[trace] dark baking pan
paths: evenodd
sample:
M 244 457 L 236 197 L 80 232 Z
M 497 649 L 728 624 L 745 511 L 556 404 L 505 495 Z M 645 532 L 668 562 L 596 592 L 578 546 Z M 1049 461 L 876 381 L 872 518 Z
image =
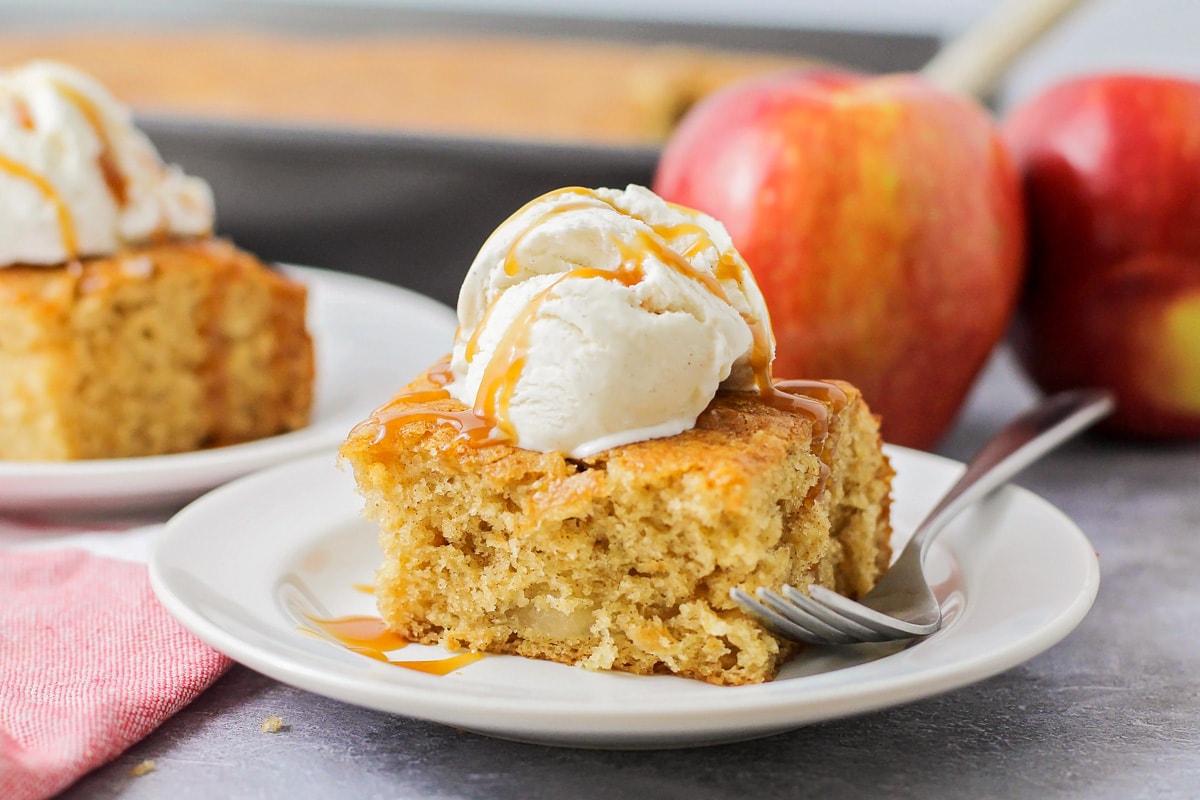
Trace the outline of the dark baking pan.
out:
M 146 116 L 139 121 L 167 159 L 210 181 L 216 193 L 219 231 L 267 259 L 338 269 L 398 283 L 453 305 L 464 272 L 485 237 L 514 210 L 537 194 L 565 185 L 610 186 L 650 182 L 657 157 L 655 148 L 629 148 L 444 137 L 387 132 L 289 127 Z M 906 70 L 922 65 L 936 49 L 933 37 L 786 28 L 752 28 L 481 14 L 466 15 L 398 8 L 247 3 L 174 4 L 129 2 L 106 7 L 90 3 L 16 3 L 0 4 L 0 24 L 6 32 L 111 27 L 206 27 L 323 35 L 453 33 L 564 37 L 715 46 L 725 49 L 796 54 L 870 71 Z
M 608 186 L 650 182 L 658 151 L 368 133 L 207 124 L 147 118 L 143 124 L 166 158 L 209 180 L 217 197 L 218 229 L 239 244 L 270 259 L 349 271 L 404 285 L 453 305 L 470 260 L 489 233 L 518 207 L 539 194 L 565 185 Z

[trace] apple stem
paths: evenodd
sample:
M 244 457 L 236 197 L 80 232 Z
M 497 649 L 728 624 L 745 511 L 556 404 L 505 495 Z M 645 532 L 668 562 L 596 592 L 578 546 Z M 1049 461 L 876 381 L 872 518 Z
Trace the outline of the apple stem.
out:
M 945 90 L 981 99 L 993 90 L 1006 70 L 1016 59 L 1062 19 L 1086 0 L 1005 0 L 980 21 L 942 47 L 920 72 L 923 78 Z

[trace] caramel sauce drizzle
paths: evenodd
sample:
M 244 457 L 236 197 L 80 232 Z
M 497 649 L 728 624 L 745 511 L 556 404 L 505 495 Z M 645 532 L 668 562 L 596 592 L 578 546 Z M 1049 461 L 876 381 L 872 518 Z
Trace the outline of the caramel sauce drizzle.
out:
M 456 437 L 476 446 L 516 442 L 516 434 L 507 411 L 527 359 L 530 330 L 542 307 L 556 296 L 557 286 L 568 279 L 599 279 L 615 281 L 631 287 L 645 279 L 645 262 L 653 256 L 671 269 L 701 285 L 714 296 L 730 305 L 730 298 L 721 283 L 733 281 L 743 293 L 748 271 L 745 263 L 730 252 L 721 253 L 711 275 L 695 268 L 689 261 L 710 248 L 720 250 L 704 228 L 695 222 L 656 224 L 622 209 L 588 188 L 565 187 L 531 201 L 509 217 L 506 225 L 536 204 L 563 194 L 581 194 L 580 201 L 563 204 L 536 217 L 517 235 L 505 255 L 504 270 L 511 277 L 519 273 L 518 251 L 526 236 L 553 217 L 582 209 L 606 207 L 646 224 L 650 230 L 639 231 L 631 242 L 613 239 L 622 260 L 615 269 L 582 267 L 564 272 L 546 288 L 533 297 L 502 336 L 483 375 L 473 408 L 465 411 L 444 411 L 428 408 L 427 403 L 451 399 L 446 386 L 453 381 L 448 356 L 424 376 L 437 388 L 399 394 L 364 424 L 376 425 L 375 442 L 382 440 L 392 426 L 420 420 L 449 424 L 459 432 Z M 742 310 L 741 315 L 753 335 L 750 362 L 757 392 L 768 405 L 808 417 L 812 421 L 814 448 L 818 450 L 824 471 L 817 490 L 822 489 L 836 448 L 835 437 L 831 435 L 830 416 L 845 407 L 848 398 L 837 385 L 814 380 L 773 382 L 770 371 L 771 341 L 766 321 Z M 464 356 L 469 363 L 478 353 L 479 337 L 495 304 L 490 305 L 465 345 Z M 674 208 L 690 214 L 690 210 L 671 204 Z M 681 248 L 684 239 L 693 240 Z
M 62 83 L 54 83 L 55 89 L 79 110 L 93 131 L 100 145 L 100 152 L 97 158 L 99 170 L 110 193 L 119 206 L 124 206 L 128 198 L 128 180 L 120 168 L 101 113 L 94 103 L 82 93 L 70 86 Z M 69 261 L 79 256 L 78 235 L 70 210 L 60 194 L 47 178 L 8 158 L 0 155 L 0 170 L 33 184 L 54 209 L 59 225 L 63 248 Z M 36 123 L 28 104 L 18 97 L 12 104 L 19 126 L 31 132 L 36 129 Z
M 19 126 L 27 131 L 32 132 L 36 130 L 36 123 L 31 110 L 27 102 L 21 97 L 17 96 L 12 99 L 12 106 Z
M 432 403 L 452 399 L 446 387 L 454 379 L 450 367 L 450 356 L 446 356 L 425 373 L 422 379 L 436 387 L 432 389 L 399 393 L 367 419 L 354 428 L 351 435 L 370 429 L 374 430 L 373 442 L 377 444 L 387 437 L 394 428 L 418 421 L 425 421 L 449 425 L 457 431 L 456 439 L 461 437 L 477 447 L 504 441 L 494 436 L 492 423 L 471 410 L 453 411 L 439 410 L 427 406 Z
M 847 405 L 848 398 L 845 392 L 836 385 L 825 381 L 796 379 L 777 382 L 771 386 L 769 393 L 760 391 L 760 396 L 770 405 L 788 411 L 798 412 L 808 415 L 813 421 L 813 447 L 818 450 L 820 465 L 820 475 L 810 494 L 811 499 L 823 493 L 831 473 L 838 442 L 837 436 L 830 423 L 831 416 L 839 414 Z
M 78 256 L 78 239 L 73 219 L 70 210 L 56 189 L 46 178 L 17 162 L 0 155 L 0 170 L 32 184 L 52 206 L 56 215 L 63 247 L 69 261 Z
M 489 321 L 493 311 L 496 306 L 496 302 L 487 306 L 480 321 L 476 326 L 468 340 L 464 350 L 464 357 L 467 363 L 472 363 L 478 351 L 479 341 L 481 336 Z M 461 327 L 455 336 L 455 341 L 458 340 Z
M 515 443 L 517 438 L 515 429 L 509 417 L 508 410 L 527 357 L 529 335 L 532 324 L 541 308 L 553 295 L 554 291 L 562 281 L 574 275 L 572 270 L 534 297 L 527 305 L 511 326 L 506 330 L 484 372 L 472 411 L 477 416 L 486 420 L 492 420 L 500 439 Z
M 526 237 L 550 219 L 573 211 L 612 206 L 604 201 L 598 196 L 589 195 L 578 201 L 566 204 L 549 210 L 541 215 L 527 226 L 516 238 L 506 254 L 504 264 L 505 275 L 514 276 L 520 272 L 520 264 L 518 257 L 520 247 Z M 565 190 L 557 190 L 539 199 L 561 195 Z
M 446 658 L 440 659 L 418 660 L 407 661 L 393 660 L 391 664 L 408 669 L 434 675 L 443 676 L 484 658 L 484 653 L 465 652 Z
M 527 202 L 510 215 L 506 219 L 496 230 L 501 230 L 513 221 L 521 216 L 532 207 L 544 201 L 567 194 L 580 194 L 590 199 L 599 200 L 593 191 L 584 187 L 568 186 L 545 193 Z
M 312 625 L 347 649 L 379 661 L 390 662 L 386 652 L 400 649 L 410 644 L 407 640 L 387 629 L 381 618 L 368 616 L 348 616 L 333 618 L 324 618 L 305 615 Z
M 322 618 L 305 615 L 308 620 L 317 630 L 301 626 L 300 630 L 323 638 L 332 639 L 347 650 L 392 665 L 420 672 L 442 676 L 483 658 L 483 653 L 465 652 L 441 659 L 419 660 L 405 660 L 392 657 L 387 653 L 402 649 L 409 644 L 407 640 L 388 629 L 381 618 L 368 616 L 350 616 L 331 618 Z
M 75 106 L 85 118 L 96 136 L 101 148 L 98 157 L 98 165 L 108 189 L 118 206 L 124 206 L 128 198 L 128 182 L 124 173 L 120 168 L 100 111 L 92 100 L 71 86 L 56 82 L 55 87 L 58 92 Z

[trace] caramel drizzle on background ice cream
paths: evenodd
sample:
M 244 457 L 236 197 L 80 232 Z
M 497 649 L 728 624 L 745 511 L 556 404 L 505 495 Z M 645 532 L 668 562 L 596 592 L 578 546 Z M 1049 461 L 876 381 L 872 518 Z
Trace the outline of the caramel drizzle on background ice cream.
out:
M 128 184 L 126 176 L 120 168 L 106 127 L 100 112 L 94 103 L 82 93 L 70 86 L 60 82 L 54 82 L 54 87 L 61 95 L 74 105 L 87 121 L 101 147 L 97 157 L 97 164 L 110 193 L 119 207 L 126 205 L 128 197 Z
M 517 436 L 507 411 L 525 365 L 532 326 L 546 302 L 556 298 L 555 289 L 568 279 L 598 279 L 614 281 L 633 287 L 645 278 L 644 263 L 653 256 L 669 268 L 698 283 L 724 303 L 733 305 L 721 284 L 732 279 L 743 292 L 747 266 L 729 251 L 721 253 L 712 274 L 694 268 L 689 261 L 709 248 L 720 250 L 702 226 L 695 223 L 654 224 L 625 210 L 589 189 L 569 187 L 538 197 L 510 216 L 501 229 L 535 204 L 563 194 L 581 194 L 581 200 L 553 208 L 535 218 L 517 235 L 505 256 L 504 272 L 512 277 L 520 273 L 519 250 L 524 238 L 553 217 L 579 210 L 606 207 L 646 224 L 650 230 L 637 232 L 632 243 L 613 238 L 622 259 L 615 269 L 583 267 L 561 273 L 551 285 L 531 298 L 500 339 L 484 372 L 473 408 L 461 411 L 445 411 L 428 408 L 426 404 L 452 399 L 446 387 L 453 380 L 448 357 L 432 368 L 424 377 L 436 388 L 399 394 L 363 424 L 377 426 L 375 440 L 380 441 L 391 427 L 421 420 L 449 424 L 458 431 L 458 437 L 475 446 L 503 443 L 518 445 Z M 825 475 L 831 465 L 835 443 L 830 427 L 830 415 L 843 409 L 848 398 L 837 385 L 816 380 L 773 382 L 770 371 L 771 357 L 770 334 L 765 321 L 743 311 L 741 317 L 751 331 L 753 344 L 750 359 L 756 389 L 763 401 L 776 408 L 806 416 L 812 421 L 814 446 L 819 448 Z M 480 336 L 496 303 L 490 304 L 465 345 L 464 357 L 470 363 L 478 352 Z M 685 249 L 676 249 L 688 236 L 694 239 Z M 687 214 L 691 210 L 675 207 Z
M 69 260 L 78 256 L 78 243 L 74 222 L 69 208 L 54 186 L 44 177 L 21 164 L 0 155 L 0 172 L 5 172 L 32 185 L 39 191 L 54 210 L 60 230 L 63 246 Z
M 27 131 L 32 132 L 36 130 L 36 124 L 30 108 L 27 102 L 19 96 L 12 99 L 12 105 L 19 127 Z
M 57 92 L 74 105 L 87 121 L 101 147 L 97 157 L 97 165 L 108 189 L 118 206 L 125 206 L 128 196 L 128 184 L 125 174 L 120 168 L 105 125 L 99 111 L 91 100 L 74 88 L 57 81 L 53 85 Z M 59 192 L 45 177 L 17 162 L 0 155 L 0 170 L 32 184 L 53 208 L 59 225 L 63 248 L 69 260 L 79 256 L 78 239 L 74 222 L 69 208 Z M 28 105 L 20 98 L 16 98 L 12 105 L 19 127 L 31 132 L 36 129 L 36 122 Z

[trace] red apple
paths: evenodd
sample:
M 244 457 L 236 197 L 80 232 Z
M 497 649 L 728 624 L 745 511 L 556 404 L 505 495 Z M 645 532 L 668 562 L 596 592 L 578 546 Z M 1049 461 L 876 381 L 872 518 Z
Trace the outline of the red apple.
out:
M 875 77 L 825 70 L 784 74 L 741 83 L 704 100 L 687 115 L 664 148 L 653 188 L 669 200 L 700 209 L 723 221 L 765 294 L 777 340 L 776 377 L 844 378 L 857 384 L 882 420 L 887 441 L 930 448 L 953 420 L 984 361 L 1007 328 L 1023 270 L 1023 216 L 1017 179 L 991 117 L 973 101 L 938 90 L 912 74 Z
M 1200 83 L 1163 77 L 1108 75 L 1079 78 L 1052 88 L 1018 108 L 1005 123 L 1005 133 L 1025 182 L 1030 230 L 1030 279 L 1017 336 L 1018 352 L 1035 381 L 1047 390 L 1084 386 L 1106 386 L 1117 392 L 1118 410 L 1105 424 L 1112 431 L 1150 437 L 1200 437 Z

